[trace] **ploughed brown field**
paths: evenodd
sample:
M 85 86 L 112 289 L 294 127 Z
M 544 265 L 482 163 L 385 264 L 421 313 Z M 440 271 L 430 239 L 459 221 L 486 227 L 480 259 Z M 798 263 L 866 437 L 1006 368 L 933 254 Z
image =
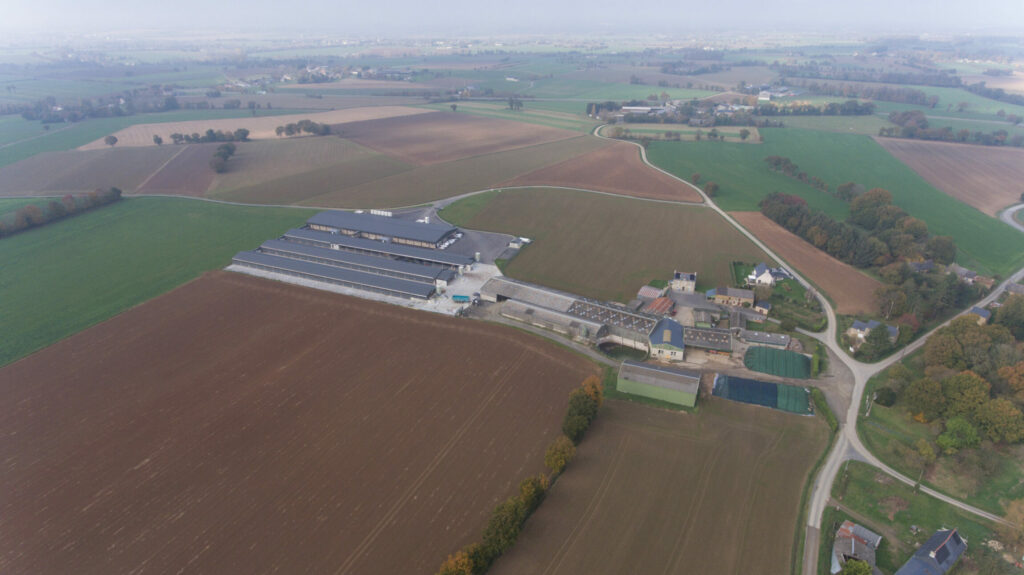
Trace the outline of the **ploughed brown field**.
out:
M 689 574 L 733 574 L 754 572 L 775 575 L 790 574 L 802 490 L 813 465 L 828 444 L 827 429 L 819 418 L 805 417 L 713 398 L 703 401 L 699 415 L 671 412 L 619 401 L 607 401 L 570 465 L 526 524 L 515 546 L 488 571 L 493 575 L 544 574 L 548 575 Z
M 941 191 L 985 213 L 994 217 L 1004 208 L 1020 202 L 1021 194 L 1020 184 L 1024 179 L 1024 150 L 939 142 L 927 142 L 889 138 L 877 138 L 878 143 Z
M 636 146 L 621 141 L 614 144 L 564 162 L 540 169 L 505 182 L 502 186 L 560 186 L 594 190 L 642 198 L 696 202 L 702 202 L 701 196 L 688 185 L 660 171 L 643 164 Z
M 142 182 L 135 192 L 141 194 L 165 194 L 204 197 L 216 174 L 210 166 L 209 162 L 219 144 L 213 143 L 190 144 L 175 148 L 175 155 L 164 165 Z
M 517 330 L 429 314 L 227 272 L 214 272 L 0 370 L 0 390 L 6 403 L 0 419 L 0 572 L 8 573 L 433 573 L 448 553 L 478 538 L 493 504 L 517 491 L 518 480 L 542 470 L 544 446 L 558 433 L 569 391 L 596 369 L 582 358 Z
M 432 112 L 413 116 L 388 118 L 349 123 L 337 128 L 337 132 L 342 136 L 374 150 L 413 164 L 423 166 L 577 137 L 575 132 L 519 122 L 448 112 Z
M 338 124 L 382 118 L 428 113 L 428 110 L 399 106 L 374 106 L 376 107 L 355 108 L 290 115 L 223 119 L 199 120 L 135 125 L 113 133 L 118 138 L 117 147 L 155 146 L 152 135 L 160 135 L 165 143 L 170 144 L 172 133 L 190 134 L 194 133 L 203 134 L 209 129 L 217 131 L 234 131 L 241 128 L 250 130 L 249 139 L 277 139 L 276 127 L 306 119 L 319 123 Z M 82 150 L 103 149 L 108 147 L 103 137 L 78 148 Z
M 870 312 L 875 309 L 875 291 L 882 286 L 881 282 L 862 273 L 855 268 L 836 259 L 782 227 L 759 212 L 730 212 L 731 216 L 790 264 L 801 274 L 827 293 L 836 304 L 836 312 L 842 314 L 853 314 Z

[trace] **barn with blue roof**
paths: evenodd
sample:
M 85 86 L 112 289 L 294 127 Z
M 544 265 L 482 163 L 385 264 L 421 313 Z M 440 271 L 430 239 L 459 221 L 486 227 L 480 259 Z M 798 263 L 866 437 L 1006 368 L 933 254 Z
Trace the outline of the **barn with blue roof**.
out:
M 662 360 L 673 361 L 683 361 L 685 349 L 683 334 L 683 326 L 670 318 L 663 318 L 656 323 L 649 336 L 651 357 Z

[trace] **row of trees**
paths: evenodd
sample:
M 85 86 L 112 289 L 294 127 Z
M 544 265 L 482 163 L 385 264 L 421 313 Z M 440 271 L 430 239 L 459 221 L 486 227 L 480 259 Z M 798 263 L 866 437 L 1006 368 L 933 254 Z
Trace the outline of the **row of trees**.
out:
M 22 207 L 10 214 L 6 214 L 0 217 L 0 237 L 5 237 L 31 228 L 40 226 L 120 200 L 123 192 L 119 189 L 113 187 L 106 190 L 96 190 L 87 194 L 66 195 L 59 200 L 50 200 L 45 205 L 31 204 Z
M 291 123 L 281 126 L 275 127 L 275 132 L 277 136 L 292 136 L 304 133 L 315 135 L 327 135 L 331 133 L 331 127 L 327 124 L 322 124 L 305 119 L 295 123 Z
M 934 108 L 939 100 L 938 96 L 927 94 L 923 91 L 915 88 L 883 85 L 842 84 L 810 82 L 794 82 L 794 85 L 802 87 L 811 94 L 838 97 L 867 99 L 867 100 L 892 102 L 926 106 Z
M 1020 106 L 1024 106 L 1024 95 L 1004 92 L 1005 90 L 998 88 L 988 88 L 985 82 L 979 82 L 965 87 L 970 92 L 989 99 L 1012 104 Z
M 196 133 L 190 134 L 173 133 L 170 137 L 173 143 L 177 145 L 183 144 L 221 142 L 243 142 L 248 141 L 248 137 L 250 133 L 249 129 L 241 128 L 232 132 L 209 129 L 203 134 Z M 154 143 L 158 145 L 162 145 L 164 141 L 159 135 L 154 134 L 153 139 Z
M 541 474 L 529 477 L 520 482 L 518 493 L 500 503 L 493 511 L 479 542 L 471 544 L 448 556 L 439 569 L 438 575 L 479 575 L 485 573 L 494 561 L 514 545 L 526 520 L 542 502 L 551 484 L 564 470 L 575 454 L 576 446 L 593 420 L 603 400 L 603 395 L 600 378 L 591 375 L 576 389 L 571 392 L 569 404 L 562 426 L 564 434 L 555 439 L 545 451 L 545 464 L 551 475 Z
M 875 114 L 875 104 L 868 102 L 861 102 L 857 100 L 848 100 L 842 103 L 831 102 L 820 106 L 807 103 L 802 103 L 781 105 L 770 103 L 758 105 L 753 112 L 757 115 L 764 116 L 858 116 Z
M 890 113 L 888 120 L 897 125 L 893 127 L 883 127 L 879 129 L 879 135 L 885 137 L 897 137 L 911 139 L 967 143 L 994 146 L 1010 145 L 1017 147 L 1024 146 L 1024 136 L 1018 135 L 1011 138 L 1006 130 L 996 130 L 989 132 L 976 131 L 972 132 L 966 129 L 955 131 L 950 127 L 931 128 L 927 118 L 921 110 L 911 110 Z M 1024 120 L 1018 116 L 1007 116 L 1008 121 L 1015 125 Z
M 851 202 L 850 223 L 837 221 L 823 212 L 811 210 L 801 197 L 776 192 L 769 195 L 760 204 L 762 213 L 774 221 L 840 260 L 860 268 L 884 266 L 898 259 L 911 260 L 930 258 L 942 263 L 949 263 L 955 255 L 955 247 L 949 237 L 930 237 L 925 223 L 908 215 L 901 209 L 891 204 L 891 193 L 881 189 L 874 189 L 858 196 Z
M 781 173 L 795 179 L 808 184 L 821 191 L 828 192 L 830 187 L 820 178 L 816 176 L 810 176 L 805 172 L 800 171 L 799 168 L 790 158 L 772 155 L 765 158 L 770 170 Z
M 816 62 L 811 61 L 797 65 L 773 63 L 770 68 L 776 71 L 783 77 L 780 82 L 784 84 L 787 77 L 802 78 L 813 78 L 835 80 L 851 82 L 869 82 L 887 84 L 921 85 L 947 87 L 958 87 L 962 85 L 962 80 L 951 71 L 943 70 L 925 70 L 921 72 L 898 72 L 887 70 L 847 67 L 838 67 L 828 61 L 820 65 Z

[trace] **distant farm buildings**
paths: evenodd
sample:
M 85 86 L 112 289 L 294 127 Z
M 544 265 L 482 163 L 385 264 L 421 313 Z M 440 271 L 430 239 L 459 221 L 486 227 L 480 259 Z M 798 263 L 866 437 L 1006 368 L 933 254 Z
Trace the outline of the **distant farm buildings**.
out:
M 441 245 L 457 233 L 456 228 L 446 225 L 415 223 L 379 215 L 330 211 L 317 214 L 309 219 L 306 228 L 290 230 L 280 238 L 266 241 L 258 249 L 237 253 L 231 264 L 242 270 L 253 270 L 400 298 L 429 299 L 446 288 L 473 265 L 474 259 L 431 248 Z

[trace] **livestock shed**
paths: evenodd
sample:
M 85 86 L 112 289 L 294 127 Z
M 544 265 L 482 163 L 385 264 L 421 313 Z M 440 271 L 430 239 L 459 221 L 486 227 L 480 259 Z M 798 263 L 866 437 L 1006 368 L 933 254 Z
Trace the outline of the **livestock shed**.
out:
M 446 224 L 413 222 L 375 214 L 340 211 L 325 211 L 317 214 L 306 221 L 310 229 L 373 240 L 389 241 L 395 243 L 435 249 L 458 232 L 455 227 Z
M 714 378 L 713 395 L 738 402 L 764 406 L 798 414 L 807 415 L 812 414 L 808 388 L 766 382 L 718 374 Z
M 731 353 L 733 345 L 731 331 L 726 329 L 714 328 L 686 327 L 683 332 L 683 341 L 686 346 L 698 348 L 723 355 L 727 355 Z
M 446 287 L 448 283 L 455 279 L 456 274 L 453 270 L 396 260 L 390 258 L 322 248 L 281 240 L 268 240 L 261 245 L 259 251 L 266 254 L 313 262 L 330 266 L 368 273 L 382 275 L 410 281 L 431 283 L 440 288 Z
M 666 402 L 681 406 L 690 407 L 695 406 L 699 389 L 700 373 L 696 372 L 637 362 L 627 360 L 621 364 L 617 380 L 616 389 L 621 392 Z
M 481 299 L 492 302 L 499 302 L 507 300 L 513 300 L 561 312 L 567 312 L 578 296 L 501 276 L 489 279 L 480 289 Z
M 262 253 L 255 251 L 243 251 L 234 256 L 232 263 L 240 267 L 276 273 L 308 280 L 358 289 L 395 297 L 428 299 L 435 293 L 435 285 L 410 281 L 386 276 L 330 266 L 318 263 Z
M 750 370 L 782 377 L 804 379 L 810 377 L 810 359 L 802 354 L 787 350 L 761 346 L 751 346 L 747 351 L 744 357 L 744 365 Z
M 473 258 L 433 249 L 416 247 L 400 244 L 365 239 L 309 229 L 292 229 L 285 233 L 281 238 L 290 242 L 343 251 L 390 257 L 397 260 L 436 266 L 463 272 L 469 269 L 474 262 Z
M 602 324 L 575 317 L 565 313 L 511 300 L 502 305 L 500 315 L 505 317 L 568 336 L 578 340 L 593 344 L 607 333 L 607 327 Z

